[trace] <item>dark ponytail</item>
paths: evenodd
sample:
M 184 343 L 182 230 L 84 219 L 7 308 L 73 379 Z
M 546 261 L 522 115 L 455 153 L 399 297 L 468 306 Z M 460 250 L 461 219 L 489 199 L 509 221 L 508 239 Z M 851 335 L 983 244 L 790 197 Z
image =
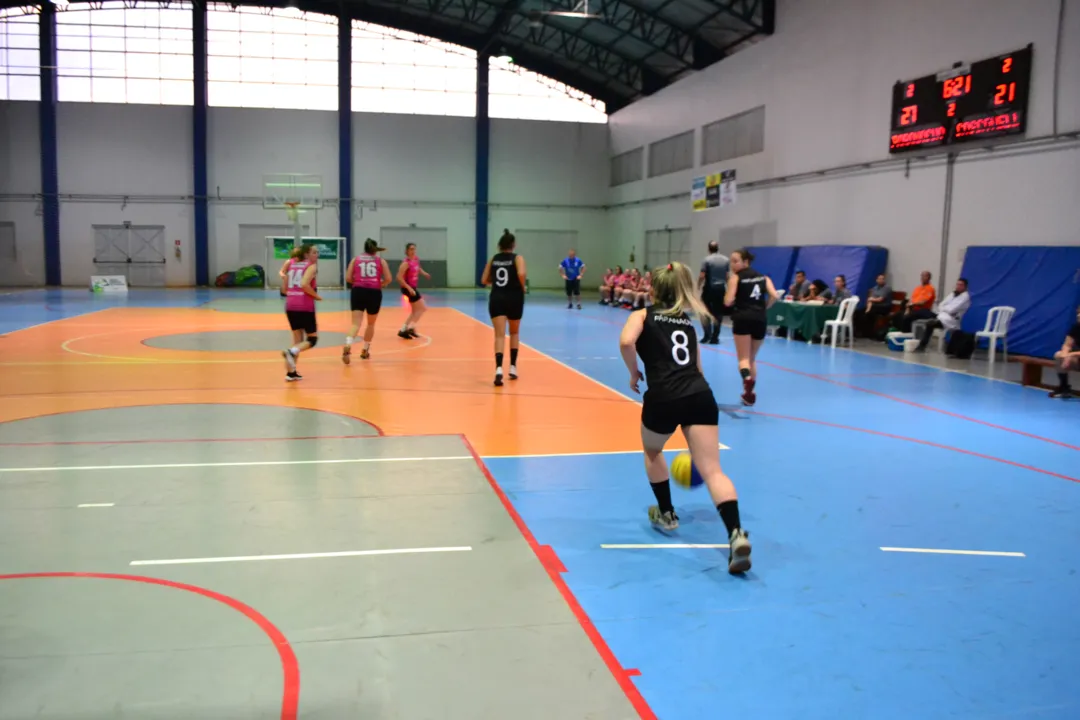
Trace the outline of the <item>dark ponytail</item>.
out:
M 752 263 L 755 257 L 748 249 L 744 248 L 740 248 L 740 249 L 733 251 L 739 254 L 747 264 Z

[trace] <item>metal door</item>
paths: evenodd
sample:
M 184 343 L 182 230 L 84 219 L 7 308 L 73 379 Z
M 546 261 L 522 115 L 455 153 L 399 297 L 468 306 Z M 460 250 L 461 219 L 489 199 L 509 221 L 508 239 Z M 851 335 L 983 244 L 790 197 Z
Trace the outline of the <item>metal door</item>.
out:
M 93 225 L 95 252 L 94 257 L 95 275 L 121 275 L 126 277 L 129 287 L 165 287 L 165 226 L 137 226 L 124 223 L 124 225 Z
M 691 242 L 691 234 L 689 228 L 677 228 L 673 229 L 651 230 L 646 232 L 644 265 L 650 269 L 676 261 L 681 262 L 689 266 L 696 279 L 695 267 Z

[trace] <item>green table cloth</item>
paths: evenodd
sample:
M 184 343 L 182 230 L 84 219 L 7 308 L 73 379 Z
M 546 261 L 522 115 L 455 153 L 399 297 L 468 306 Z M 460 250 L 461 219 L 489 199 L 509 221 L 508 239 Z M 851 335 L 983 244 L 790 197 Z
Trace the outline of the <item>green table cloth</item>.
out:
M 777 302 L 767 311 L 767 325 L 788 328 L 789 337 L 796 331 L 800 332 L 805 339 L 809 341 L 813 336 L 821 334 L 824 328 L 825 322 L 836 318 L 839 311 L 839 305 L 813 305 L 795 302 Z

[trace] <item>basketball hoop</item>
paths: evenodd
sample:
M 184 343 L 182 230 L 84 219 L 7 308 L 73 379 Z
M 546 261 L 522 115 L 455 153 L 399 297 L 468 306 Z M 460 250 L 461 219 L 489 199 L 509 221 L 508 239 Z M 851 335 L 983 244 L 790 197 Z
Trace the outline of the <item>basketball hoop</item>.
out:
M 295 223 L 298 219 L 299 211 L 297 209 L 301 202 L 297 201 L 295 202 L 287 202 L 283 203 L 286 207 L 287 216 L 290 221 Z

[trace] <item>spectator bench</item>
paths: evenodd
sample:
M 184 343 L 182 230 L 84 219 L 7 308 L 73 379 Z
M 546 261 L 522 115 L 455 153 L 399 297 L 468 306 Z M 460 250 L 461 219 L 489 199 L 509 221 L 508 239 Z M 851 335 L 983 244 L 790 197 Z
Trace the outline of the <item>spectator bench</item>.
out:
M 1016 355 L 1010 357 L 1010 361 L 1022 363 L 1022 373 L 1021 377 L 1023 386 L 1031 386 L 1046 389 L 1052 389 L 1056 386 L 1046 384 L 1042 382 L 1043 374 L 1043 367 L 1056 367 L 1056 362 L 1052 359 Z

